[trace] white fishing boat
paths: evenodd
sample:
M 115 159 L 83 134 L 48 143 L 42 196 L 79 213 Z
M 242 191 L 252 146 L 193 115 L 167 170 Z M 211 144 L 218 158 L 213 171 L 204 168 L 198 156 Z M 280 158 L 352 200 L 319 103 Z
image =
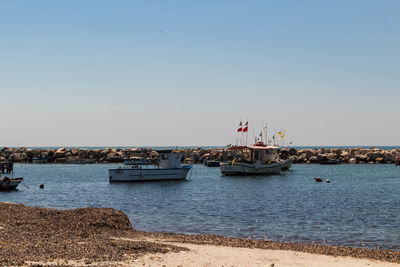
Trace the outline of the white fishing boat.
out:
M 0 163 L 0 191 L 11 190 L 12 190 L 16 189 L 19 184 L 23 181 L 23 178 L 14 178 L 13 175 L 13 163 L 11 162 L 2 162 L 4 163 Z
M 234 150 L 237 149 L 242 151 L 240 154 L 244 156 L 238 160 L 234 159 L 233 161 L 225 162 L 221 163 L 220 169 L 223 175 L 259 175 L 278 174 L 291 168 L 294 159 L 283 160 L 279 158 L 279 147 L 273 146 L 265 146 L 263 142 L 258 142 L 254 145 L 249 147 L 236 147 L 229 148 Z
M 159 164 L 155 165 L 134 165 L 131 167 L 122 167 L 114 169 L 109 169 L 109 182 L 131 182 L 150 181 L 173 180 L 185 180 L 188 174 L 192 167 L 192 165 L 181 165 L 181 162 L 183 154 L 182 152 L 175 152 L 172 150 L 158 150 L 159 156 Z

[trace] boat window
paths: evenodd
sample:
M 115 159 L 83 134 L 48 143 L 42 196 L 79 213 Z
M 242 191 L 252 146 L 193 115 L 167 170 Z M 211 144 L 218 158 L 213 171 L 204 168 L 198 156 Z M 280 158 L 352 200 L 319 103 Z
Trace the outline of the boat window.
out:
M 255 151 L 254 154 L 254 158 L 255 160 L 259 160 L 260 159 L 260 155 L 259 151 Z
M 161 160 L 168 160 L 168 154 L 161 154 Z

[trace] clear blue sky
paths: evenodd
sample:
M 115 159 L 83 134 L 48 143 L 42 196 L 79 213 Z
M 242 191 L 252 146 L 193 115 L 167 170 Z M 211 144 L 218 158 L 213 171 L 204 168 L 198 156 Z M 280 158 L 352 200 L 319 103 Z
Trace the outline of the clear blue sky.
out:
M 263 122 L 268 122 L 271 129 L 286 129 L 288 139 L 296 145 L 400 145 L 400 0 L 367 1 L 143 1 L 14 1 L 0 0 L 0 83 L 2 119 L 0 146 L 62 146 L 163 145 L 225 145 L 233 142 L 239 119 L 251 121 L 250 135 L 261 130 Z

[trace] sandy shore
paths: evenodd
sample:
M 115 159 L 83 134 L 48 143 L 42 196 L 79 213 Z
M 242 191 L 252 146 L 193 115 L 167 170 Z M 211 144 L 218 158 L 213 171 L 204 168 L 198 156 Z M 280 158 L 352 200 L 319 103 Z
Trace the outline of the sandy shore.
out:
M 136 242 L 145 241 L 151 243 L 170 245 L 186 248 L 187 251 L 172 252 L 166 253 L 153 253 L 145 254 L 136 258 L 131 258 L 127 257 L 124 261 L 114 261 L 92 262 L 87 264 L 90 266 L 143 266 L 147 267 L 158 266 L 162 267 L 177 266 L 205 266 L 209 267 L 232 266 L 257 266 L 292 267 L 290 266 L 318 267 L 322 266 L 327 267 L 349 266 L 356 267 L 372 266 L 381 267 L 391 267 L 400 266 L 400 264 L 367 259 L 359 259 L 351 257 L 346 257 L 322 255 L 286 250 L 275 250 L 248 248 L 243 248 L 223 246 L 191 244 L 176 242 L 171 242 L 167 239 L 141 238 L 137 239 L 121 238 L 120 240 L 125 242 L 127 241 Z M 26 261 L 27 266 L 32 265 L 40 266 L 53 265 L 60 265 L 81 266 L 86 265 L 85 261 L 72 261 L 59 260 L 48 262 L 40 261 L 38 262 Z
M 0 266 L 160 266 L 342 266 L 400 266 L 400 251 L 380 250 L 315 245 L 296 243 L 286 243 L 230 238 L 214 235 L 185 235 L 161 233 L 152 233 L 135 231 L 132 227 L 127 216 L 122 212 L 107 208 L 87 208 L 71 210 L 57 210 L 34 207 L 28 207 L 21 204 L 0 203 Z
M 399 264 L 378 261 L 374 260 L 360 259 L 349 257 L 339 257 L 298 252 L 286 250 L 273 250 L 261 249 L 239 248 L 223 246 L 203 245 L 173 243 L 174 245 L 187 247 L 190 251 L 185 251 L 174 253 L 163 254 L 159 253 L 142 256 L 131 263 L 133 266 L 277 266 L 275 267 L 292 266 L 317 267 L 323 266 L 327 267 L 346 266 L 358 267 L 365 266 L 384 266 L 388 267 L 393 266 L 400 266 Z

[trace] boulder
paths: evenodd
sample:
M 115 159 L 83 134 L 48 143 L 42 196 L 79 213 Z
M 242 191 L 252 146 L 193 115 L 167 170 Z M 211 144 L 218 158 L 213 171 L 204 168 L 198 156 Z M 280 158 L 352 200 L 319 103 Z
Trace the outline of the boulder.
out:
M 339 156 L 335 153 L 329 153 L 327 156 L 329 160 L 336 160 L 338 157 Z
M 194 159 L 192 158 L 186 158 L 184 161 L 185 164 L 193 164 L 194 163 Z
M 21 153 L 17 153 L 16 152 L 12 153 L 9 157 L 9 160 L 12 161 L 17 162 L 21 161 Z
M 356 159 L 358 163 L 363 162 L 367 162 L 368 158 L 366 155 L 362 154 L 356 154 L 355 156 L 355 160 Z
M 22 152 L 24 153 L 21 153 L 21 160 L 26 162 L 27 161 L 29 160 L 29 157 L 27 153 L 26 152 Z
M 348 162 L 348 163 L 353 164 L 357 163 L 357 162 L 356 158 L 350 158 Z
M 385 162 L 392 163 L 390 162 L 394 162 L 395 157 L 391 156 L 393 155 L 389 153 L 385 153 L 384 156 L 384 157 Z
M 106 160 L 110 162 L 121 162 L 122 160 L 121 156 L 120 156 L 119 152 L 111 152 L 107 154 L 107 156 Z
M 205 153 L 207 154 L 203 154 L 198 160 L 199 162 L 203 162 L 205 160 L 209 159 L 210 155 L 210 153 Z
M 61 150 L 57 150 L 54 154 L 54 157 L 57 158 L 65 158 L 66 151 Z

